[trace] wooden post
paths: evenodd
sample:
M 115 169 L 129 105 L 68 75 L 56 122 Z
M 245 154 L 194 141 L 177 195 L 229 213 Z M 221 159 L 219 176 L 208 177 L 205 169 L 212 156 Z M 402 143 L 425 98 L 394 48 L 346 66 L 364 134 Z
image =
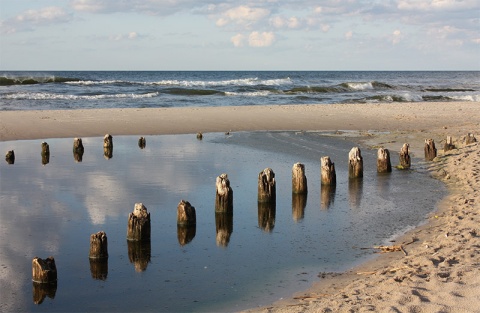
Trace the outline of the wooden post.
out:
M 150 219 L 150 214 L 145 206 L 141 203 L 136 203 L 134 207 L 134 212 L 130 213 L 128 218 L 127 235 L 127 240 L 136 241 L 150 241 L 151 228 Z
M 203 134 L 200 132 L 199 131 L 196 135 L 196 137 L 198 140 L 202 140 L 203 138 Z
M 455 145 L 453 144 L 453 140 L 451 136 L 447 136 L 446 143 L 445 141 L 444 148 L 444 152 L 449 151 L 455 149 Z
M 188 201 L 182 200 L 178 203 L 177 210 L 177 225 L 195 225 L 196 223 L 196 214 L 195 207 L 192 206 Z
M 468 133 L 466 137 L 465 144 L 467 145 L 477 142 L 477 140 L 474 135 L 475 134 L 469 133 Z
M 258 224 L 261 229 L 267 232 L 272 232 L 274 228 L 275 224 L 276 208 L 276 203 L 274 202 L 258 202 Z
M 377 154 L 377 172 L 380 173 L 388 173 L 392 171 L 390 157 L 389 149 L 379 148 Z
M 404 143 L 400 151 L 399 158 L 400 166 L 399 164 L 399 169 L 409 169 L 411 166 L 411 158 L 409 154 L 409 145 L 408 143 Z
M 325 156 L 321 158 L 321 184 L 324 185 L 336 185 L 336 177 L 335 166 L 333 162 L 331 160 L 329 156 Z
M 15 160 L 15 155 L 14 150 L 10 150 L 9 152 L 8 150 L 5 156 L 5 159 L 8 164 L 14 164 Z
M 74 158 L 76 162 L 82 162 L 84 151 L 84 147 L 81 138 L 74 138 L 73 150 Z
M 233 212 L 233 191 L 230 185 L 229 179 L 227 174 L 224 173 L 216 178 L 216 189 L 215 212 Z
M 229 243 L 231 234 L 233 231 L 233 212 L 215 212 L 216 232 L 216 242 L 217 246 L 227 247 Z
M 127 245 L 129 261 L 133 264 L 136 272 L 142 272 L 146 270 L 148 265 L 151 259 L 151 241 L 149 240 L 147 241 L 127 241 Z
M 90 235 L 90 247 L 89 258 L 108 258 L 108 243 L 106 234 L 104 231 L 100 231 L 95 234 Z
M 350 150 L 349 155 L 349 164 L 348 168 L 349 172 L 349 178 L 353 179 L 354 178 L 359 178 L 363 177 L 363 157 L 362 157 L 360 148 L 356 147 L 354 147 Z
M 104 139 L 104 143 L 103 147 L 106 148 L 113 148 L 113 137 L 109 134 L 105 134 Z
M 50 152 L 48 143 L 44 142 L 42 142 L 41 145 L 41 149 L 42 149 L 41 153 L 42 161 L 42 165 L 45 165 L 49 163 L 50 156 Z
M 33 258 L 32 263 L 32 281 L 39 283 L 51 283 L 57 281 L 57 271 L 55 261 L 52 255 L 44 260 L 37 257 Z
M 138 145 L 140 149 L 144 149 L 146 146 L 146 141 L 145 137 L 140 137 L 138 141 Z
M 177 223 L 177 238 L 180 245 L 183 246 L 187 244 L 193 240 L 196 234 L 196 225 L 178 225 Z
M 275 174 L 271 168 L 267 168 L 259 173 L 258 178 L 258 202 L 276 202 L 276 189 Z
M 305 168 L 304 164 L 300 163 L 295 163 L 292 168 L 292 193 L 295 194 L 306 194 L 308 191 L 307 183 L 307 179 L 305 173 Z
M 425 159 L 428 161 L 432 161 L 437 155 L 437 149 L 435 148 L 435 144 L 433 139 L 425 139 L 425 145 L 424 149 L 425 155 Z

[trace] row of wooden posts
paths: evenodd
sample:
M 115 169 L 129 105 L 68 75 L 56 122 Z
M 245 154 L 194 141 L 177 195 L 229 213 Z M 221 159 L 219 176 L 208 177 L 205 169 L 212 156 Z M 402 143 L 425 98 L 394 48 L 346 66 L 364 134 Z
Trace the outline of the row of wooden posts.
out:
M 133 212 L 129 214 L 127 228 L 127 241 L 132 242 L 149 242 L 151 233 L 150 214 L 145 206 L 141 203 L 136 203 Z M 230 215 L 233 211 L 233 192 L 227 174 L 222 174 L 216 178 L 216 191 L 215 210 L 216 214 L 225 214 Z M 276 187 L 275 174 L 271 168 L 266 168 L 258 174 L 258 197 L 259 209 L 262 204 L 276 203 Z M 32 280 L 36 283 L 49 283 L 56 282 L 57 276 L 55 261 L 52 256 L 44 260 L 36 257 L 32 261 Z M 196 225 L 196 210 L 188 201 L 181 200 L 177 207 L 177 224 L 180 234 L 183 230 L 184 244 L 193 238 L 189 232 L 189 227 Z M 89 258 L 95 260 L 104 260 L 108 258 L 108 249 L 107 236 L 105 232 L 101 231 L 90 236 L 90 247 Z M 305 166 L 301 163 L 295 163 L 292 169 L 292 195 L 308 194 L 307 179 L 305 173 Z M 359 147 L 353 147 L 349 153 L 348 171 L 350 179 L 358 179 L 363 177 L 363 158 Z M 327 155 L 321 158 L 321 186 L 335 186 L 336 180 L 335 165 Z M 392 172 L 389 149 L 379 148 L 377 152 L 377 173 Z M 399 169 L 409 169 L 411 165 L 411 159 L 409 153 L 409 146 L 406 142 L 402 147 L 399 154 Z M 426 160 L 433 160 L 437 155 L 437 150 L 433 139 L 426 139 L 424 151 Z M 217 243 L 228 239 L 230 230 L 222 230 L 222 226 L 217 225 L 217 238 Z M 83 146 L 80 138 L 74 138 L 74 151 L 84 151 Z M 104 148 L 113 148 L 112 136 L 107 134 L 104 138 Z M 448 137 L 444 147 L 445 151 L 455 148 L 452 141 L 451 137 Z M 466 144 L 476 142 L 476 138 L 472 134 L 468 134 Z M 49 153 L 48 144 L 42 142 L 42 153 Z M 145 137 L 140 137 L 138 146 L 145 147 Z M 268 212 L 265 216 L 259 217 L 259 225 L 264 217 L 268 220 Z M 227 219 L 219 224 L 229 224 Z

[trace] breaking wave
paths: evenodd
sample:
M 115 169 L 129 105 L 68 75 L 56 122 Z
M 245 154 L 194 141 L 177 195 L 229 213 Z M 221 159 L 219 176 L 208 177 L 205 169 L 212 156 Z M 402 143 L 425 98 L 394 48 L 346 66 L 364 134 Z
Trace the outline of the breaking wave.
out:
M 68 95 L 48 93 L 18 93 L 8 94 L 2 95 L 1 99 L 18 100 L 88 100 L 111 99 L 115 99 L 128 98 L 135 99 L 146 98 L 150 98 L 158 96 L 159 94 L 157 91 L 152 93 L 140 94 L 130 94 L 126 93 L 118 94 L 87 95 Z
M 37 77 L 29 76 L 20 76 L 16 77 L 14 76 L 8 77 L 10 76 L 0 76 L 0 86 L 24 85 L 44 84 L 49 83 L 59 83 L 76 82 L 80 79 L 63 77 L 50 76 L 46 76 L 42 77 L 42 76 Z

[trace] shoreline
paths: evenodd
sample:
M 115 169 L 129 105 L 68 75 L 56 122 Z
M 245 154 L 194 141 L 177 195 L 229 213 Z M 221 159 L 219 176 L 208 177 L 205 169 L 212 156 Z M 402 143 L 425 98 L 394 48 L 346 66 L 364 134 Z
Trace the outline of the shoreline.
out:
M 297 130 L 316 131 L 355 131 L 363 135 L 362 142 L 371 148 L 382 146 L 396 153 L 404 142 L 409 142 L 412 155 L 418 158 L 423 156 L 424 139 L 433 138 L 439 151 L 437 159 L 428 165 L 433 175 L 447 184 L 448 194 L 444 195 L 436 211 L 428 217 L 427 223 L 408 232 L 396 240 L 395 244 L 404 243 L 407 255 L 397 252 L 383 254 L 355 268 L 341 274 L 325 273 L 309 289 L 266 307 L 250 309 L 244 312 L 327 312 L 351 310 L 355 312 L 364 310 L 397 311 L 420 309 L 427 311 L 446 310 L 460 310 L 471 311 L 480 306 L 480 235 L 478 210 L 480 183 L 480 152 L 478 143 L 466 146 L 461 142 L 466 133 L 480 134 L 480 104 L 473 102 L 448 102 L 430 103 L 408 103 L 264 106 L 175 108 L 161 109 L 103 109 L 36 111 L 0 111 L 0 141 L 102 136 L 108 133 L 112 135 L 146 135 L 180 134 L 201 132 Z M 447 136 L 452 136 L 457 149 L 443 153 L 443 142 Z M 392 156 L 392 163 L 396 165 L 396 158 Z

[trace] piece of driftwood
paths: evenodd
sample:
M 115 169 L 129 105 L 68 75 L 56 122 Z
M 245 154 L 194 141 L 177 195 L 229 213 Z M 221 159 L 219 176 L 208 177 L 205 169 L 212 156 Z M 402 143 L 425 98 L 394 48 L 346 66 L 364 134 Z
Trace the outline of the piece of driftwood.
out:
M 33 258 L 32 263 L 32 281 L 39 283 L 51 283 L 57 281 L 57 270 L 54 258 L 51 255 L 49 258 L 43 259 L 37 257 Z
M 230 182 L 227 174 L 224 173 L 216 178 L 216 189 L 215 212 L 233 212 L 233 191 L 230 185 Z
M 272 232 L 275 226 L 276 207 L 276 203 L 274 202 L 258 202 L 258 226 L 263 230 L 267 232 Z
M 5 159 L 8 164 L 14 164 L 15 160 L 15 155 L 14 150 L 10 150 L 9 152 L 8 150 L 5 156 Z
M 349 155 L 349 162 L 348 164 L 349 178 L 359 178 L 363 177 L 363 157 L 362 157 L 360 148 L 356 147 L 354 147 L 350 150 Z
M 271 168 L 267 168 L 259 173 L 258 178 L 258 202 L 276 202 L 276 187 L 275 174 Z
M 435 144 L 433 139 L 425 139 L 425 144 L 424 148 L 425 160 L 430 161 L 432 161 L 437 155 L 437 149 L 435 148 Z
M 320 197 L 321 197 L 320 202 L 321 208 L 322 210 L 326 210 L 335 202 L 336 185 L 332 185 L 322 184 L 321 187 Z
M 475 134 L 469 133 L 468 133 L 465 139 L 465 144 L 467 145 L 477 142 L 477 140 L 474 135 Z
M 50 151 L 48 143 L 44 142 L 42 142 L 41 145 L 41 149 L 42 165 L 46 165 L 49 163 L 50 155 Z
M 146 270 L 148 265 L 151 259 L 151 241 L 149 240 L 147 241 L 127 241 L 127 245 L 129 261 L 133 264 L 136 272 L 142 272 Z
M 411 166 L 411 160 L 409 148 L 409 144 L 408 143 L 404 143 L 400 151 L 399 156 L 399 163 L 400 163 L 398 168 L 401 169 L 409 169 Z
M 177 223 L 177 238 L 180 245 L 183 246 L 187 244 L 193 240 L 196 234 L 196 225 L 178 225 Z
M 325 156 L 321 158 L 321 184 L 324 185 L 335 185 L 336 183 L 336 177 L 335 166 L 334 164 L 331 160 L 329 156 Z
M 177 210 L 177 225 L 195 225 L 196 223 L 196 214 L 195 207 L 192 206 L 188 201 L 182 200 L 178 203 Z
M 217 246 L 223 247 L 227 247 L 229 243 L 231 235 L 233 231 L 233 212 L 215 212 L 216 232 L 216 242 Z
M 108 245 L 107 236 L 105 232 L 104 231 L 100 231 L 94 234 L 91 234 L 90 239 L 90 247 L 89 258 L 108 258 Z
M 444 152 L 452 150 L 456 148 L 454 144 L 453 143 L 453 138 L 451 136 L 447 136 L 444 146 Z
M 376 249 L 380 250 L 381 253 L 395 252 L 400 251 L 404 253 L 404 255 L 407 255 L 407 253 L 404 249 L 402 245 L 393 245 L 389 246 L 375 246 L 374 249 Z
M 33 302 L 38 305 L 42 303 L 47 296 L 51 299 L 54 299 L 56 294 L 57 288 L 57 281 L 49 283 L 44 283 L 32 282 L 33 292 Z
M 127 240 L 134 241 L 149 241 L 150 239 L 151 231 L 150 214 L 145 206 L 141 203 L 136 203 L 133 212 L 129 214 L 128 220 L 127 231 Z
M 306 203 L 307 205 L 307 199 L 308 195 L 306 194 L 296 193 L 292 193 L 292 216 L 294 221 L 298 221 L 303 219 L 304 218 Z
M 138 145 L 140 149 L 144 149 L 146 146 L 146 141 L 145 137 L 140 137 L 138 141 Z
M 82 162 L 84 152 L 84 148 L 83 143 L 81 138 L 74 138 L 73 148 L 73 152 L 74 158 L 76 162 Z
M 387 173 L 392 171 L 390 156 L 389 150 L 384 148 L 379 148 L 377 152 L 377 172 L 380 173 Z
M 305 173 L 305 165 L 301 163 L 295 163 L 292 168 L 292 193 L 297 194 L 304 194 L 308 193 L 307 179 Z

